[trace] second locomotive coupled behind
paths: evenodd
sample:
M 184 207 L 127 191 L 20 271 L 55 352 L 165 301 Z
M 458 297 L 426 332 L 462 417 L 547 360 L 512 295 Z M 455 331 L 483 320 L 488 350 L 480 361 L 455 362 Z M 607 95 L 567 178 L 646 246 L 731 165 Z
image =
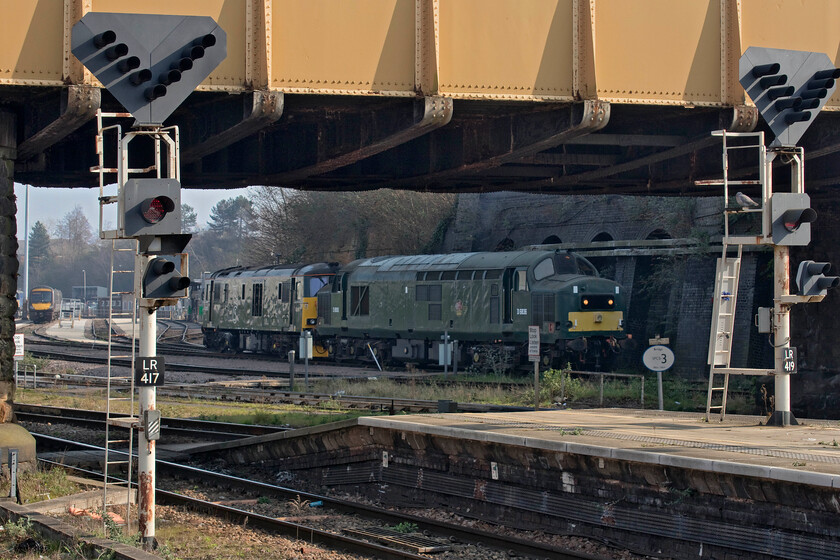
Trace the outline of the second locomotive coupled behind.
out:
M 295 349 L 302 330 L 312 331 L 316 357 L 329 358 L 423 363 L 436 361 L 444 332 L 459 343 L 459 362 L 481 363 L 494 349 L 504 350 L 515 364 L 526 361 L 528 325 L 541 326 L 541 360 L 544 365 L 586 364 L 607 367 L 619 349 L 619 339 L 625 338 L 624 327 L 626 300 L 619 283 L 599 277 L 593 264 L 569 251 L 528 251 L 380 257 L 358 260 L 341 267 L 332 262 L 295 267 L 237 268 L 214 272 L 205 288 L 202 322 L 208 348 L 282 353 Z

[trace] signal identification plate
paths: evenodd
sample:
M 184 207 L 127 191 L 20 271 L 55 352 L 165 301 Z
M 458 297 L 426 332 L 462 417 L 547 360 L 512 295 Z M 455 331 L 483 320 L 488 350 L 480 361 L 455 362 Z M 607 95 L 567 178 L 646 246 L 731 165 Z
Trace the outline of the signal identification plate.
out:
M 135 385 L 140 386 L 162 386 L 164 383 L 165 361 L 163 356 L 155 356 L 153 357 L 139 357 L 135 363 Z

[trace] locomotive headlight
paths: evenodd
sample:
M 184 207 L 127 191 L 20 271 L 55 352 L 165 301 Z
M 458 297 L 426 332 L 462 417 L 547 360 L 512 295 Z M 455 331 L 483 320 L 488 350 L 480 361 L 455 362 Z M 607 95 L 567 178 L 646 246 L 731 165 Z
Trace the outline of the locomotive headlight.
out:
M 590 303 L 588 299 L 586 298 L 585 297 L 582 301 L 582 305 L 584 308 L 589 307 L 589 303 Z
M 614 300 L 611 298 L 607 300 L 609 301 L 607 302 L 609 307 L 613 307 L 614 305 Z

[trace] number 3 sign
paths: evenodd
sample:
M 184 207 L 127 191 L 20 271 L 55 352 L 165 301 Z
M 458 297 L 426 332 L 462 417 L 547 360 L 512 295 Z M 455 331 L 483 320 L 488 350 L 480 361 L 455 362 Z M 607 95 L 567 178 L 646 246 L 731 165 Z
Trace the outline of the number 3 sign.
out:
M 674 364 L 675 359 L 673 351 L 666 346 L 660 345 L 652 345 L 643 353 L 643 362 L 646 367 L 653 371 L 664 371 L 670 369 Z

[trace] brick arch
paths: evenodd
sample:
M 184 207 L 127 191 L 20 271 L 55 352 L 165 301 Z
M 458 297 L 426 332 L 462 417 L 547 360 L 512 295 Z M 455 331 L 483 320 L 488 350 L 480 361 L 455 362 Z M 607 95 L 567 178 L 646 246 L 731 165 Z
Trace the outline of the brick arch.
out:
M 616 257 L 601 256 L 603 257 L 590 257 L 589 259 L 596 268 L 601 276 L 609 279 L 616 280 L 616 275 L 617 261 Z M 592 238 L 592 242 L 612 241 L 614 239 L 611 234 L 605 231 L 601 231 Z
M 515 242 L 509 237 L 505 237 L 504 239 L 500 240 L 494 249 L 495 252 L 504 251 L 512 251 L 515 247 Z
M 672 236 L 665 229 L 657 228 L 649 233 L 645 238 L 647 240 L 668 239 L 672 239 Z
M 552 234 L 545 238 L 541 243 L 542 244 L 558 244 L 562 243 L 562 242 L 561 238 L 557 235 L 556 234 Z

